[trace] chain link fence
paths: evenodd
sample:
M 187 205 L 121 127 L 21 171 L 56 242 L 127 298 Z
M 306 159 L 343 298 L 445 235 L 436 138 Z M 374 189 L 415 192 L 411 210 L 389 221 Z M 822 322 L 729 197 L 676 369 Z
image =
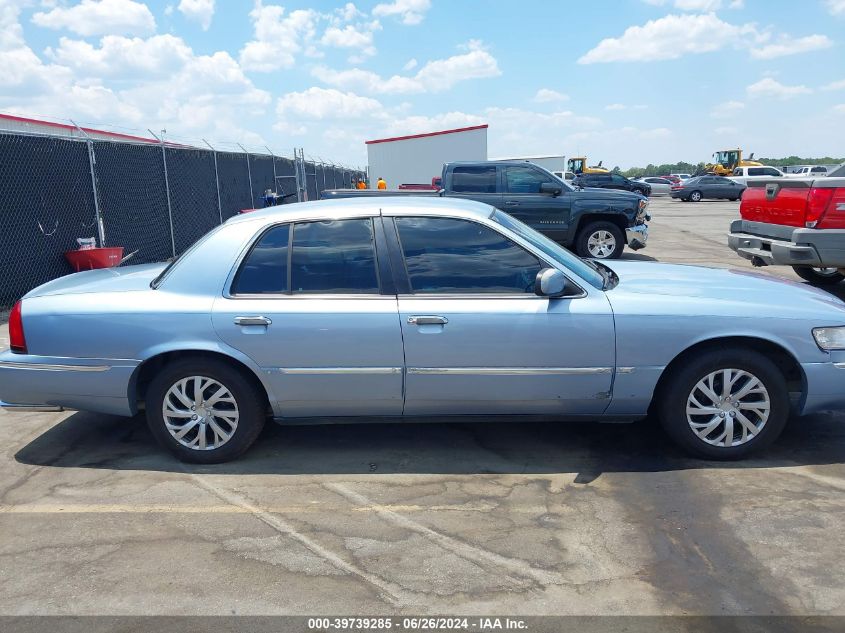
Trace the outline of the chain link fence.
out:
M 0 308 L 9 306 L 29 290 L 52 279 L 73 272 L 63 253 L 78 248 L 77 238 L 97 237 L 97 246 L 123 246 L 125 256 L 131 255 L 131 263 L 164 261 L 183 252 L 207 231 L 246 208 L 262 207 L 265 191 L 314 201 L 323 189 L 351 187 L 353 180 L 366 177 L 363 171 L 305 160 L 301 153 L 295 160 L 267 153 L 231 152 L 161 143 L 136 143 L 16 132 L 0 130 Z

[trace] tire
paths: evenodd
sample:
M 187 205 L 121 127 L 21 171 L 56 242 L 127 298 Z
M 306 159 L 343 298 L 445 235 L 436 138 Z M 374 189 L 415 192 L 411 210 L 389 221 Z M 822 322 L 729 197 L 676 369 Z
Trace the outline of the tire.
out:
M 814 268 L 810 267 L 792 266 L 793 269 L 797 275 L 806 281 L 814 285 L 829 286 L 836 285 L 845 279 L 845 275 L 833 268 Z
M 691 192 L 688 199 L 694 202 L 698 202 L 702 200 L 702 195 L 700 191 L 695 191 Z
M 731 351 L 708 351 L 686 361 L 673 372 L 659 391 L 657 408 L 662 426 L 671 439 L 691 456 L 712 460 L 737 460 L 766 447 L 780 435 L 788 419 L 790 404 L 785 378 L 775 364 L 764 355 L 749 349 L 739 349 Z M 722 395 L 724 370 L 746 373 L 734 374 L 736 381 L 730 392 L 738 396 L 751 381 L 751 375 L 765 391 L 760 393 L 755 386 L 752 392 L 741 397 L 739 407 L 710 398 L 698 387 L 703 383 L 714 387 L 710 390 L 717 398 Z M 701 414 L 688 415 L 688 406 L 693 395 L 699 404 L 712 409 L 723 409 L 718 416 L 705 408 Z M 749 405 L 759 404 L 766 398 L 770 407 L 764 419 L 762 406 L 752 410 Z M 727 432 L 730 425 L 732 441 L 727 443 Z M 697 427 L 703 438 L 692 429 L 694 423 Z M 741 421 L 740 414 L 749 422 L 748 426 Z M 709 432 L 707 426 L 717 424 Z M 692 410 L 699 410 L 697 406 L 691 405 Z M 715 376 L 713 383 L 709 382 L 711 376 Z
M 182 461 L 207 464 L 219 463 L 231 460 L 243 454 L 255 442 L 265 423 L 265 394 L 239 370 L 221 360 L 193 358 L 175 362 L 164 367 L 154 378 L 147 389 L 146 414 L 149 427 L 158 442 Z M 204 402 L 218 394 L 221 387 L 227 391 L 213 409 L 222 415 L 208 414 Z M 204 396 L 201 401 L 195 396 L 196 377 L 200 378 Z M 175 415 L 169 419 L 175 430 L 169 430 L 164 415 L 165 405 Z M 185 431 L 186 426 L 191 426 L 179 441 L 176 436 L 179 430 Z M 203 440 L 206 448 L 201 448 Z M 209 446 L 216 443 L 217 447 Z
M 731 198 L 729 199 L 731 202 L 735 202 L 739 200 L 739 198 Z
M 625 244 L 622 230 L 614 223 L 606 221 L 589 222 L 579 233 L 575 242 L 575 247 L 577 254 L 585 258 L 604 259 L 618 259 L 621 255 Z

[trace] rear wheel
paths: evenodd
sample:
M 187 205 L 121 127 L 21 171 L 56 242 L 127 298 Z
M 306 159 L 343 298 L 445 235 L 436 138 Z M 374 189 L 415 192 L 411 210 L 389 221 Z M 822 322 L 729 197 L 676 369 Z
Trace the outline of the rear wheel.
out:
M 824 286 L 837 284 L 844 280 L 845 276 L 837 268 L 815 268 L 809 267 L 793 266 L 793 269 L 798 276 L 811 284 Z
M 201 463 L 218 463 L 234 459 L 246 451 L 259 435 L 265 420 L 265 397 L 257 386 L 239 371 L 224 362 L 212 359 L 189 359 L 166 366 L 152 381 L 147 391 L 146 408 L 148 425 L 159 443 L 183 461 Z
M 603 221 L 598 221 L 589 224 L 581 230 L 576 239 L 576 251 L 581 257 L 600 259 L 616 259 L 620 257 L 624 247 L 624 238 L 621 229 L 611 222 Z
M 682 448 L 696 457 L 721 460 L 740 459 L 755 451 L 767 446 L 778 437 L 785 425 L 789 415 L 789 399 L 785 378 L 775 364 L 763 355 L 751 350 L 742 349 L 728 352 L 717 350 L 705 352 L 685 363 L 677 369 L 660 391 L 658 407 L 662 424 L 668 435 Z
M 699 191 L 693 191 L 689 196 L 689 200 L 694 201 L 692 202 L 697 202 L 701 201 L 702 197 L 702 193 Z

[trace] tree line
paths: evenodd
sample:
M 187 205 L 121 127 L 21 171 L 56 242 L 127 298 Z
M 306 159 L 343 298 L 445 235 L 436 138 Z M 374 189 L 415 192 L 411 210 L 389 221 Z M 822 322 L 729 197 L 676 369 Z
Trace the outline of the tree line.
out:
M 672 173 L 685 173 L 694 174 L 705 170 L 705 161 L 694 164 L 682 161 L 677 163 L 656 165 L 650 164 L 644 167 L 633 167 L 624 171 L 616 165 L 611 171 L 629 178 L 636 178 L 646 176 L 653 176 L 666 175 Z M 804 158 L 796 156 L 790 156 L 783 158 L 754 158 L 754 160 L 768 166 L 783 167 L 795 165 L 839 164 L 845 162 L 845 158 L 824 157 L 818 158 Z

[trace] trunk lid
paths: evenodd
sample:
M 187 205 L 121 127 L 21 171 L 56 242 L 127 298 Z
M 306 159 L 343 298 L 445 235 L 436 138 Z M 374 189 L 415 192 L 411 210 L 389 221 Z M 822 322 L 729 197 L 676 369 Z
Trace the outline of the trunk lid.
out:
M 741 200 L 740 213 L 742 218 L 749 221 L 799 227 L 804 227 L 806 220 L 807 205 L 813 179 L 771 179 L 768 180 L 749 181 Z
M 46 283 L 26 293 L 25 298 L 56 295 L 78 294 L 109 291 L 110 292 L 122 292 L 149 289 L 152 281 L 165 267 L 166 263 L 153 263 L 85 271 L 64 276 Z

